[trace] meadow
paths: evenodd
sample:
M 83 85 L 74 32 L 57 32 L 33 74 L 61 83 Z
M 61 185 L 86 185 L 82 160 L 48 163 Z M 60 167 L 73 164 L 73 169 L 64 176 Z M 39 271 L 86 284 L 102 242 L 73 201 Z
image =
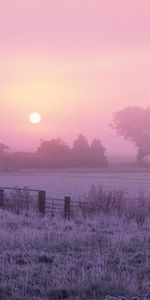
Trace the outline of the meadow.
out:
M 49 170 L 43 169 L 38 170 L 38 169 L 23 170 L 4 172 L 0 172 L 0 186 L 15 187 L 17 186 L 20 187 L 28 186 L 29 188 L 45 190 L 48 196 L 57 197 L 71 196 L 73 200 L 77 200 L 83 194 L 88 192 L 92 185 L 99 185 L 103 186 L 106 190 L 110 190 L 114 189 L 119 190 L 121 189 L 129 195 L 139 193 L 139 190 L 143 190 L 146 193 L 150 193 L 150 168 L 139 168 L 130 166 L 130 167 L 97 168 L 83 169 L 85 168 L 65 169 L 61 169 Z
M 142 172 L 124 172 L 122 178 L 119 171 L 110 173 L 103 171 L 85 173 L 83 169 L 77 172 L 60 171 L 54 172 L 46 171 L 42 174 L 48 174 L 46 182 L 42 175 L 31 170 L 19 172 L 21 176 L 16 172 L 16 179 L 13 172 L 4 173 L 1 178 L 3 185 L 16 186 L 13 181 L 27 185 L 30 178 L 30 187 L 35 187 L 39 181 L 42 188 L 46 187 L 48 192 L 63 193 L 67 193 L 67 186 L 70 190 L 76 184 L 80 184 L 80 189 L 73 190 L 74 198 L 79 199 L 79 205 L 72 212 L 72 219 L 66 220 L 62 217 L 47 215 L 43 218 L 35 212 L 28 211 L 17 214 L 4 210 L 0 210 L 0 300 L 54 300 L 67 299 L 72 300 L 125 299 L 148 299 L 150 288 L 150 225 L 149 178 L 149 170 Z M 106 184 L 102 188 L 102 178 Z M 127 184 L 131 179 L 131 183 L 126 190 Z M 55 186 L 49 184 L 55 180 Z M 116 184 L 116 188 L 110 188 Z M 140 190 L 140 184 L 144 188 Z M 97 185 L 91 187 L 92 183 Z M 122 186 L 124 181 L 124 189 Z
M 72 300 L 89 299 L 111 299 L 111 297 L 117 297 L 130 299 L 137 296 L 143 300 L 148 292 L 150 285 L 150 226 L 149 213 L 150 209 L 148 198 L 144 198 L 140 194 L 137 203 L 125 198 L 121 192 L 106 192 L 101 189 L 92 187 L 86 200 L 90 201 L 88 210 L 83 206 L 79 207 L 76 215 L 69 221 L 62 218 L 46 216 L 44 218 L 32 212 L 27 212 L 17 215 L 7 211 L 0 210 L 0 299 L 4 300 L 51 300 L 68 299 Z M 123 205 L 120 207 L 118 200 L 120 199 Z M 101 198 L 101 204 L 98 202 Z

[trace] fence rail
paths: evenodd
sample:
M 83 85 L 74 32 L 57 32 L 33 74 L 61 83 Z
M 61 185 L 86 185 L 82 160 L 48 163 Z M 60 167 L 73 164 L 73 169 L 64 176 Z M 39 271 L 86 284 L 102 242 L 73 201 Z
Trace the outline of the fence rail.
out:
M 47 197 L 46 192 L 47 191 L 35 189 L 6 187 L 0 187 L 0 209 L 4 209 L 14 211 L 18 213 L 25 209 L 28 210 L 32 209 L 37 211 L 41 216 L 49 215 L 53 216 L 57 214 L 61 214 L 65 219 L 70 219 L 74 209 L 75 209 L 80 205 L 80 201 L 72 201 L 70 196 L 66 196 L 63 198 L 65 199 L 52 197 Z

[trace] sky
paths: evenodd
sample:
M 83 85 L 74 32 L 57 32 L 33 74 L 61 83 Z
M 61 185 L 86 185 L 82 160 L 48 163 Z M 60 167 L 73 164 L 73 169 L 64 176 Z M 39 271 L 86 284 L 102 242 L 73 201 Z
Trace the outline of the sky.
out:
M 150 105 L 150 1 L 146 0 L 0 0 L 0 108 L 0 141 L 8 145 L 14 151 L 33 151 L 38 147 L 40 139 L 49 139 L 60 136 L 70 143 L 81 131 L 90 140 L 95 137 L 100 138 L 107 149 L 109 155 L 122 153 L 126 155 L 135 152 L 132 144 L 125 142 L 114 133 L 109 127 L 114 112 L 128 106 L 134 106 L 138 105 L 146 107 Z M 35 126 L 29 122 L 29 114 L 36 111 L 42 115 L 42 122 Z

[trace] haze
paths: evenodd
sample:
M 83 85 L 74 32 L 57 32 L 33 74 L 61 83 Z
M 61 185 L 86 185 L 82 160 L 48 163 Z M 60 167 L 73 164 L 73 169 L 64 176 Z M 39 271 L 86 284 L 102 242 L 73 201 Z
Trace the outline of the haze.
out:
M 38 146 L 40 138 L 47 139 L 59 136 L 63 137 L 66 141 L 71 142 L 80 132 L 84 134 L 90 139 L 96 137 L 100 138 L 110 154 L 117 153 L 131 154 L 134 150 L 133 146 L 119 138 L 114 137 L 114 133 L 109 129 L 108 125 L 111 121 L 113 112 L 129 105 L 149 106 L 150 102 L 150 4 L 149 0 L 71 0 L 0 0 L 0 39 L 1 43 L 0 50 L 0 97 L 1 101 L 0 118 L 0 141 L 5 143 L 15 150 L 25 150 L 32 151 Z M 29 123 L 28 119 L 30 114 L 36 110 L 42 117 L 42 121 L 37 127 Z

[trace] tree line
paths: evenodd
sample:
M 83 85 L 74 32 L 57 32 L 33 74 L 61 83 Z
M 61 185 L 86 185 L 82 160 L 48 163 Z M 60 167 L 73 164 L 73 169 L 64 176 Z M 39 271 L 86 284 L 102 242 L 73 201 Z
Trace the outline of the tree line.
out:
M 37 151 L 37 153 L 40 157 L 45 159 L 45 163 L 52 167 L 88 167 L 104 167 L 108 165 L 108 163 L 107 158 L 105 154 L 106 151 L 101 142 L 99 139 L 94 139 L 90 144 L 84 135 L 80 134 L 77 139 L 73 142 L 73 146 L 71 147 L 64 141 L 61 138 L 48 140 L 49 141 L 41 140 L 41 141 L 40 145 Z
M 46 167 L 103 167 L 108 166 L 108 162 L 106 154 L 106 150 L 99 139 L 94 139 L 90 144 L 84 135 L 80 134 L 77 139 L 73 142 L 73 146 L 71 147 L 64 141 L 60 138 L 48 140 L 41 140 L 41 141 L 36 153 L 30 157 L 28 155 L 20 156 L 20 160 L 24 160 L 26 165 Z M 127 107 L 121 110 L 114 113 L 112 122 L 109 126 L 114 130 L 121 136 L 126 140 L 130 141 L 137 149 L 136 162 L 137 164 L 142 166 L 145 164 L 145 160 L 150 154 L 150 107 L 145 108 L 137 106 L 132 107 Z M 5 145 L 0 143 L 0 154 L 1 158 L 9 148 Z
M 16 163 L 16 166 L 23 168 L 54 168 L 77 167 L 108 167 L 108 161 L 106 155 L 106 150 L 99 139 L 94 139 L 90 144 L 87 139 L 84 135 L 80 134 L 74 142 L 72 146 L 68 145 L 65 141 L 60 138 L 55 138 L 48 140 L 41 140 L 38 148 L 35 153 L 16 153 L 10 154 L 12 155 L 7 154 L 8 147 L 3 144 L 0 144 L 0 158 L 2 158 L 3 168 L 4 169 L 9 165 Z

